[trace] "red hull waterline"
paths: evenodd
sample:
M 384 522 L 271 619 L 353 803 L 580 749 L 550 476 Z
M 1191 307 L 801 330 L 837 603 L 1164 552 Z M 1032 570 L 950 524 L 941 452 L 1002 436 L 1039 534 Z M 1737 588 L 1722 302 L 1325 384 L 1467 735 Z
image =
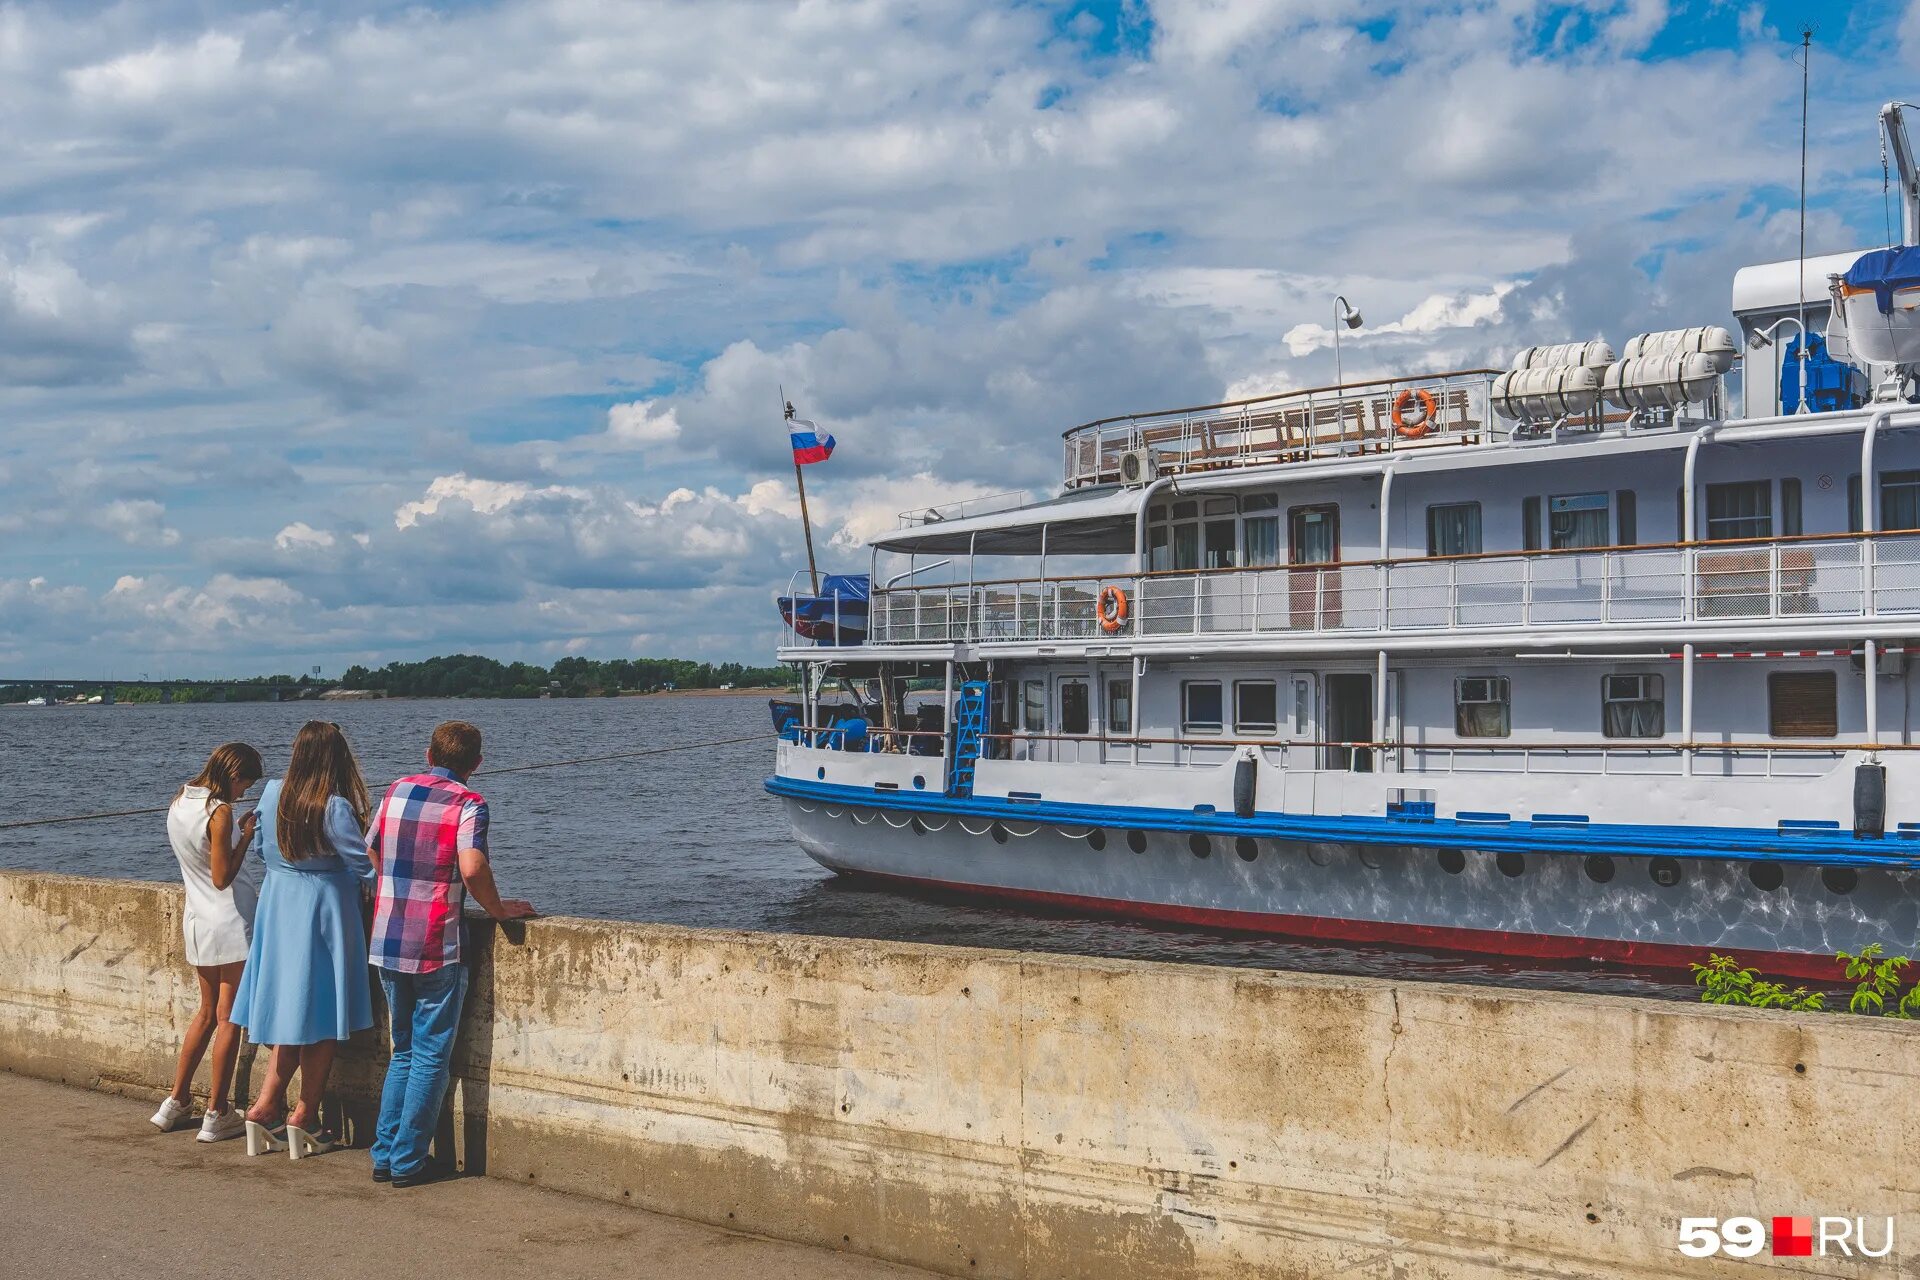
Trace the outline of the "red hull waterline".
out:
M 1689 973 L 1689 964 L 1704 961 L 1710 951 L 1732 955 L 1774 980 L 1787 978 L 1833 986 L 1844 981 L 1841 966 L 1831 955 L 1773 951 L 1757 951 L 1475 929 L 1191 907 L 954 882 L 876 872 L 841 870 L 841 874 L 922 890 L 1023 902 L 1085 914 L 1301 939 L 1390 946 L 1554 964 L 1604 963 L 1648 972 Z

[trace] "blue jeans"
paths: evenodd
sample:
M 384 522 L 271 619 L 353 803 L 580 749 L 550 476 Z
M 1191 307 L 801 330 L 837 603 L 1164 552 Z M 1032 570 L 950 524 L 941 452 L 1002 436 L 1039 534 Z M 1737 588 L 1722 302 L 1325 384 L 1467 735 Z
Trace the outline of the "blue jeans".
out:
M 421 975 L 378 969 L 388 1007 L 392 1039 L 392 1053 L 383 1088 L 375 1139 L 371 1152 L 373 1165 L 402 1177 L 418 1173 L 425 1165 L 449 1079 L 451 1053 L 468 984 L 468 971 L 464 963 L 454 963 Z

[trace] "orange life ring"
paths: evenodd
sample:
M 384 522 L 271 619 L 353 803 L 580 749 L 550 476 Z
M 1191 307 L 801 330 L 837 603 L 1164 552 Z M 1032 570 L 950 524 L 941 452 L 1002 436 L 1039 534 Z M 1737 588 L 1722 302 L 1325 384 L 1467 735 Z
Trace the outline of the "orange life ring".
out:
M 1128 597 L 1119 586 L 1109 585 L 1102 589 L 1098 598 L 1098 611 L 1101 628 L 1108 633 L 1114 633 L 1120 630 L 1128 616 Z
M 1423 388 L 1410 388 L 1402 391 L 1394 402 L 1391 415 L 1393 428 L 1402 438 L 1417 439 L 1426 436 L 1433 428 L 1437 415 L 1437 402 L 1431 392 Z M 1419 417 L 1409 422 L 1406 410 L 1417 401 L 1420 409 Z

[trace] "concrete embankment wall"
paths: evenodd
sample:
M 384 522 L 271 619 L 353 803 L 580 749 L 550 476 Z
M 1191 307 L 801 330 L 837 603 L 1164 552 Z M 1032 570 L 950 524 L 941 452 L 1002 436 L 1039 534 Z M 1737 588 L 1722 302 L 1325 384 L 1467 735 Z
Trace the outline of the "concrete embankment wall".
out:
M 1715 1010 L 1635 1000 L 557 919 L 482 934 L 458 1065 L 456 1140 L 468 1162 L 498 1176 L 975 1277 L 1556 1276 L 1908 1275 L 1920 1257 L 1919 1028 L 1884 1020 Z M 193 996 L 178 942 L 180 894 L 171 887 L 0 872 L 0 1068 L 155 1098 L 164 1087 Z M 1688 1260 L 1674 1248 L 1679 1216 L 1902 1215 L 1907 1260 Z M 344 1059 L 338 1083 L 362 1124 L 379 1070 L 379 1036 L 367 1034 Z

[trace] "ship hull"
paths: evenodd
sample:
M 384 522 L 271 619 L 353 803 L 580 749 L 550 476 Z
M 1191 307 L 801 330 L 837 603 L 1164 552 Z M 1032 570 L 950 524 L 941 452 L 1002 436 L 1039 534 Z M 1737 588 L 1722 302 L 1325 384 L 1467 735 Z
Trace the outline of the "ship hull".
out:
M 1596 868 L 1588 857 L 1548 850 L 1532 853 L 1402 844 L 1246 838 L 1204 833 L 1005 820 L 784 796 L 795 839 L 818 863 L 836 872 L 928 891 L 954 892 L 1096 915 L 1344 943 L 1393 945 L 1538 963 L 1604 962 L 1651 970 L 1680 970 L 1714 952 L 1737 955 L 1775 978 L 1836 983 L 1842 975 L 1833 953 L 1882 941 L 1897 951 L 1920 931 L 1920 898 L 1912 871 L 1886 867 L 1850 867 L 1840 876 L 1815 863 L 1765 864 L 1782 878 L 1771 890 L 1755 882 L 1752 861 L 1693 856 L 1680 865 L 1676 884 L 1666 858 L 1619 856 Z

